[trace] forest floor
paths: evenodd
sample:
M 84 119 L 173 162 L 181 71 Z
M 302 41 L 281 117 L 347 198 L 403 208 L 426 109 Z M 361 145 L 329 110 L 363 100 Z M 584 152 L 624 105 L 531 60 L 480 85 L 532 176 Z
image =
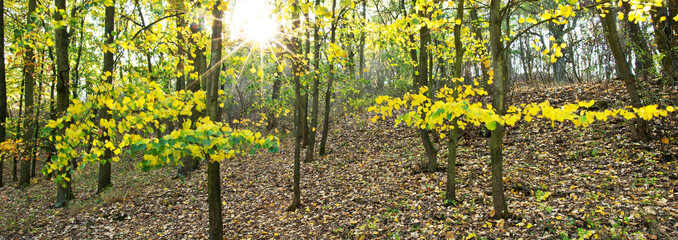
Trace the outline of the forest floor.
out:
M 504 186 L 512 219 L 493 220 L 487 140 L 480 129 L 468 129 L 462 135 L 457 168 L 458 205 L 447 207 L 443 204 L 446 176 L 444 172 L 422 173 L 420 166 L 425 156 L 415 131 L 405 126 L 393 127 L 393 119 L 371 123 L 369 112 L 343 117 L 333 125 L 328 146 L 331 152 L 313 162 L 302 164 L 302 208 L 294 212 L 285 211 L 291 200 L 293 137 L 283 138 L 280 154 L 265 153 L 221 162 L 224 229 L 226 238 L 281 239 L 427 239 L 475 237 L 479 239 L 678 239 L 678 119 L 675 112 L 666 119 L 653 121 L 653 141 L 644 143 L 630 141 L 626 122 L 621 119 L 593 124 L 587 128 L 576 128 L 570 123 L 554 123 L 538 120 L 508 128 L 505 139 Z M 55 187 L 51 180 L 37 179 L 28 189 L 16 190 L 12 183 L 0 189 L 0 239 L 204 239 L 207 235 L 208 218 L 205 167 L 186 179 L 171 180 L 176 171 L 169 167 L 147 172 L 138 171 L 132 158 L 113 164 L 113 188 L 96 196 L 96 167 L 90 165 L 73 176 L 76 199 L 66 208 L 54 209 Z M 511 97 L 513 104 L 549 100 L 553 105 L 593 99 L 605 101 L 610 108 L 623 106 L 623 86 L 610 82 L 543 89 L 519 89 Z M 655 96 L 656 101 L 676 105 L 678 95 L 651 91 L 643 94 Z M 440 166 L 446 166 L 446 145 L 441 141 L 438 145 Z M 5 179 L 12 175 L 5 163 Z

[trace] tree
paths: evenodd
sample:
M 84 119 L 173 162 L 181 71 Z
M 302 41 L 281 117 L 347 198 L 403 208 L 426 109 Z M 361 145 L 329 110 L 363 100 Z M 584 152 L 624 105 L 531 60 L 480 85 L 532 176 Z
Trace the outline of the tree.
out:
M 359 78 L 363 79 L 366 77 L 364 76 L 365 70 L 365 55 L 366 33 L 366 25 L 367 21 L 366 14 L 367 4 L 367 0 L 362 0 L 362 4 L 361 9 L 362 10 L 361 17 L 360 33 L 358 50 L 359 54 L 359 65 L 358 72 Z
M 618 37 L 617 32 L 615 12 L 613 8 L 606 8 L 599 16 L 605 32 L 605 37 L 613 54 L 616 65 L 617 73 L 622 80 L 630 97 L 630 102 L 632 106 L 638 108 L 642 106 L 641 100 L 636 86 L 635 77 L 632 73 L 621 48 L 621 44 Z M 649 141 L 650 137 L 650 130 L 647 122 L 643 119 L 638 118 L 629 122 L 633 139 L 644 141 Z
M 321 16 L 315 16 L 313 31 L 314 42 L 313 63 L 313 72 L 311 75 L 313 79 L 312 96 L 312 104 L 310 128 L 309 133 L 308 148 L 306 154 L 305 162 L 312 162 L 314 158 L 316 130 L 318 120 L 319 106 L 319 99 L 320 77 L 320 46 L 321 48 L 320 33 L 319 35 Z M 316 8 L 319 8 L 322 1 L 320 0 L 316 0 L 315 3 Z
M 6 140 L 7 99 L 6 78 L 4 46 L 4 34 L 5 30 L 4 11 L 4 0 L 0 0 L 0 6 L 3 6 L 0 9 L 0 56 L 3 58 L 0 62 L 0 144 L 3 144 Z M 0 187 L 4 186 L 3 177 L 5 156 L 0 154 Z
M 25 152 L 28 153 L 32 152 L 33 144 L 33 135 L 34 131 L 33 127 L 33 118 L 38 116 L 33 116 L 34 108 L 34 97 L 35 75 L 35 68 L 36 64 L 35 57 L 35 53 L 33 48 L 33 44 L 26 44 L 25 48 L 23 72 L 25 85 L 24 86 L 25 112 L 26 111 L 24 122 L 24 128 L 23 141 L 27 148 Z M 20 160 L 21 166 L 19 181 L 19 187 L 27 187 L 30 183 L 30 156 L 25 156 Z M 35 28 L 34 24 L 36 16 L 35 17 L 36 0 L 29 0 L 28 4 L 27 25 L 30 29 Z
M 328 57 L 328 80 L 325 93 L 324 119 L 323 124 L 322 136 L 320 145 L 319 150 L 319 155 L 323 157 L 326 153 L 326 144 L 329 132 L 329 131 L 331 104 L 332 93 L 334 92 L 333 85 L 335 78 L 334 61 Z M 331 9 L 333 18 L 331 23 L 330 30 L 330 44 L 333 45 L 336 43 L 336 29 L 341 18 L 341 17 L 336 15 L 336 0 L 332 0 L 332 9 Z
M 101 193 L 108 187 L 112 186 L 111 179 L 111 169 L 112 153 L 110 148 L 106 148 L 102 157 L 99 170 L 97 192 Z M 107 3 L 108 4 L 105 8 L 105 28 L 104 32 L 106 40 L 104 44 L 109 45 L 111 49 L 114 42 L 115 12 L 115 1 Z M 114 59 L 113 51 L 104 51 L 103 70 L 103 74 L 106 78 L 105 82 L 111 87 L 113 87 Z M 99 119 L 104 119 L 108 121 L 110 117 L 108 113 L 109 109 L 105 106 L 99 109 Z M 101 142 L 105 142 L 110 141 L 109 132 L 101 131 L 100 136 L 99 135 Z
M 292 60 L 292 67 L 294 86 L 295 101 L 294 108 L 295 144 L 293 174 L 293 197 L 292 202 L 287 209 L 289 211 L 294 211 L 301 206 L 300 175 L 300 167 L 302 132 L 302 102 L 300 76 L 304 70 L 297 53 L 300 48 L 300 41 L 298 37 L 292 35 L 289 40 L 287 48 L 289 49 Z M 291 10 L 292 30 L 295 31 L 299 29 L 299 5 L 298 0 L 294 0 L 292 3 Z
M 190 26 L 191 37 L 189 37 L 189 44 L 190 50 L 187 54 L 190 62 L 193 62 L 193 69 L 191 72 L 189 79 L 191 83 L 186 86 L 187 91 L 196 92 L 200 90 L 202 85 L 203 77 L 207 69 L 207 65 L 205 51 L 206 51 L 205 47 L 198 44 L 199 38 L 203 34 L 202 27 L 202 19 L 198 20 L 194 19 Z M 198 169 L 199 165 L 198 158 L 191 155 L 182 156 L 180 167 L 178 169 L 178 176 L 186 176 L 194 170 Z M 192 113 L 189 118 L 191 122 L 191 127 L 195 129 L 195 124 L 201 116 L 202 112 L 192 108 Z M 201 7 L 199 3 L 196 7 Z
M 501 29 L 503 12 L 501 8 L 502 0 L 491 0 L 490 7 L 489 28 L 492 65 L 493 78 L 491 78 L 493 83 L 492 100 L 492 106 L 499 115 L 503 115 L 506 110 L 505 102 L 507 77 L 506 75 L 507 71 L 504 52 L 505 50 L 502 40 L 502 33 Z M 504 127 L 499 124 L 491 133 L 490 141 L 489 145 L 491 154 L 491 172 L 492 192 L 494 212 L 494 218 L 499 219 L 508 217 L 508 210 L 504 194 L 503 185 L 503 143 Z
M 481 29 L 481 21 L 478 16 L 477 11 L 478 6 L 476 2 L 475 5 L 470 11 L 469 15 L 471 22 L 470 27 L 473 33 L 473 35 L 477 44 L 481 44 L 480 51 L 478 52 L 478 56 L 480 60 L 479 63 L 481 71 L 482 77 L 482 85 L 485 90 L 491 93 L 492 88 L 488 82 L 489 78 L 488 74 L 489 70 L 489 66 L 485 64 L 486 57 L 487 53 L 485 51 L 485 47 L 483 41 L 483 37 Z
M 633 52 L 636 56 L 636 62 L 635 60 L 636 70 L 636 74 L 640 77 L 648 77 L 654 67 L 653 53 L 650 49 L 638 23 L 631 21 L 626 22 L 628 29 L 628 36 L 631 41 L 631 47 Z M 622 5 L 626 14 L 628 14 L 631 10 L 631 5 L 627 2 L 623 2 Z
M 56 109 L 57 115 L 64 115 L 68 108 L 70 99 L 69 98 L 69 76 L 70 70 L 68 46 L 69 46 L 69 35 L 67 32 L 67 24 L 63 23 L 64 19 L 63 13 L 65 12 L 66 6 L 66 0 L 55 0 L 56 11 L 54 13 L 54 20 L 61 23 L 55 29 L 56 66 L 57 68 L 57 84 L 56 88 L 57 94 Z M 62 167 L 58 173 L 62 177 L 57 180 L 57 190 L 56 207 L 65 206 L 68 202 L 74 198 L 70 178 L 72 169 L 70 169 L 71 164 L 70 163 Z M 61 129 L 61 134 L 63 134 L 65 130 Z
M 448 150 L 447 177 L 446 188 L 446 205 L 451 205 L 455 203 L 456 199 L 456 164 L 459 135 L 458 137 L 459 127 L 457 123 L 458 119 L 455 118 L 451 120 L 452 129 L 449 131 Z M 454 72 L 453 76 L 457 80 L 453 80 L 452 88 L 457 89 L 460 81 L 461 75 L 463 56 L 465 50 L 462 45 L 461 36 L 461 24 L 454 24 L 454 31 L 455 57 L 454 66 Z M 457 20 L 458 18 L 460 23 L 464 20 L 464 0 L 457 0 Z M 458 93 L 453 95 L 456 99 Z
M 271 103 L 268 110 L 267 121 L 267 129 L 270 130 L 277 128 L 278 124 L 277 109 L 273 106 L 277 106 L 280 98 L 280 90 L 284 73 L 281 68 L 277 68 L 274 79 L 274 81 L 272 88 L 271 99 Z
M 206 94 L 207 116 L 214 122 L 221 122 L 221 113 L 218 100 L 220 83 L 219 77 L 221 72 L 222 60 L 222 19 L 223 11 L 221 5 L 223 1 L 219 0 L 214 3 L 212 12 L 213 16 L 212 26 L 211 47 L 211 52 L 210 65 L 206 74 Z M 222 216 L 221 193 L 220 163 L 221 159 L 214 159 L 210 157 L 207 160 L 207 180 L 208 196 L 209 218 L 209 239 L 223 239 L 223 223 Z
M 418 89 L 422 87 L 429 87 L 428 70 L 428 46 L 431 39 L 429 26 L 424 21 L 419 28 L 419 48 L 417 66 L 415 70 L 416 76 L 416 82 L 415 89 Z M 438 170 L 437 156 L 437 152 L 430 138 L 428 129 L 420 129 L 419 132 L 420 138 L 424 147 L 428 161 L 427 166 L 428 172 L 434 172 Z M 431 12 L 426 11 L 431 7 L 423 5 L 418 13 L 418 16 L 423 19 L 429 19 Z M 416 6 L 417 1 L 414 1 Z M 428 92 L 430 97 L 431 92 Z
M 678 54 L 673 48 L 678 44 L 678 37 L 674 37 L 673 42 L 671 38 L 674 30 L 671 26 L 672 24 L 674 28 L 678 28 L 678 23 L 670 23 L 670 17 L 665 6 L 653 6 L 652 21 L 655 37 L 655 43 L 662 56 L 661 60 L 662 72 L 666 77 L 667 81 L 667 85 L 678 83 Z M 675 7 L 678 3 L 674 1 L 668 1 Z M 661 18 L 667 19 L 662 22 Z

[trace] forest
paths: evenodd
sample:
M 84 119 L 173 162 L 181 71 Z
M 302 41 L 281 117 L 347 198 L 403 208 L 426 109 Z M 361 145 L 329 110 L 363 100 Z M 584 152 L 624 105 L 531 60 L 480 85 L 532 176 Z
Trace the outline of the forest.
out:
M 678 239 L 678 0 L 150 0 L 146 1 L 86 0 L 0 0 L 0 179 L 0 239 L 588 239 Z

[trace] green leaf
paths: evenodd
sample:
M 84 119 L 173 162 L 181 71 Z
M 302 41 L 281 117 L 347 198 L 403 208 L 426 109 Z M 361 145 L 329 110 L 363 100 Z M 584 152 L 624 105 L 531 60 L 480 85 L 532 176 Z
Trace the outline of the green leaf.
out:
M 133 154 L 146 149 L 146 144 L 142 143 L 131 144 L 131 149 Z
M 497 126 L 497 122 L 495 121 L 491 121 L 493 122 L 487 122 L 485 123 L 485 127 L 489 130 L 495 130 Z

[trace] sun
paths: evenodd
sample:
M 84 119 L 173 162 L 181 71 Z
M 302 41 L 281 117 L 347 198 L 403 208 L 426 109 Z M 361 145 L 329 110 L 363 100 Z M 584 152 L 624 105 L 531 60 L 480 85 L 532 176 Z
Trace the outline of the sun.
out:
M 272 11 L 272 5 L 266 0 L 242 0 L 236 1 L 231 11 L 231 16 L 226 15 L 227 20 L 230 20 L 230 38 L 233 40 L 244 40 L 254 42 L 263 45 L 270 43 L 274 39 L 276 34 L 278 31 L 279 24 L 274 18 Z

